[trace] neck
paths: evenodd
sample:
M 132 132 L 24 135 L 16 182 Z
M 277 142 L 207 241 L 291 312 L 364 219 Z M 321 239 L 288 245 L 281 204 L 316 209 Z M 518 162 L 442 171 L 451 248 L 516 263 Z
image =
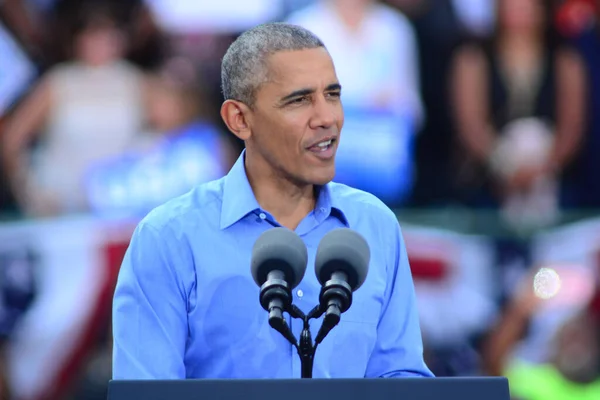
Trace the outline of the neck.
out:
M 536 64 L 540 60 L 543 51 L 542 42 L 539 38 L 530 36 L 528 37 L 524 36 L 520 37 L 516 35 L 506 35 L 498 41 L 499 48 L 498 49 L 500 56 L 504 59 L 506 64 L 513 66 L 530 67 Z
M 527 35 L 519 34 L 511 34 L 507 33 L 502 36 L 498 42 L 500 48 L 504 50 L 515 51 L 523 51 L 534 50 L 543 47 L 543 41 L 541 37 L 537 34 L 533 33 Z
M 279 175 L 262 159 L 255 157 L 250 157 L 246 152 L 245 163 L 245 167 L 249 182 L 255 196 L 260 207 L 271 214 L 281 225 L 293 230 L 295 230 L 304 217 L 314 209 L 316 201 L 314 189 L 314 185 L 308 184 L 303 185 L 295 183 L 288 179 Z

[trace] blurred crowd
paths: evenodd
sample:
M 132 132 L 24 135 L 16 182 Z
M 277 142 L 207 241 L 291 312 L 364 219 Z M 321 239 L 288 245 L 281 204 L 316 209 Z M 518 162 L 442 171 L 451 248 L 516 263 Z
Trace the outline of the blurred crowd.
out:
M 338 154 L 336 180 L 376 194 L 395 210 L 441 209 L 495 212 L 515 236 L 549 229 L 574 212 L 593 219 L 600 208 L 600 178 L 593 178 L 600 169 L 600 0 L 222 0 L 215 2 L 200 0 L 0 0 L 0 214 L 12 223 L 22 221 L 61 221 L 78 215 L 134 221 L 154 207 L 200 183 L 224 176 L 244 146 L 221 124 L 220 60 L 230 42 L 245 29 L 266 21 L 284 21 L 308 27 L 323 40 L 333 58 L 343 91 L 345 123 Z M 450 333 L 428 331 L 427 318 L 441 313 L 444 297 L 430 303 L 423 294 L 424 337 L 430 366 L 437 375 L 508 375 L 514 397 L 525 400 L 600 399 L 600 309 L 597 283 L 600 272 L 600 228 L 585 238 L 592 262 L 586 273 L 564 266 L 538 269 L 531 267 L 531 250 L 518 241 L 503 244 L 493 264 L 508 266 L 516 259 L 527 267 L 503 289 L 491 289 L 490 298 L 461 296 L 472 303 L 461 316 L 459 310 L 448 311 L 455 322 L 466 321 L 458 339 L 449 341 Z M 0 398 L 33 399 L 102 399 L 110 370 L 110 323 L 100 323 L 81 361 L 59 377 L 65 385 L 44 394 L 17 387 L 28 380 L 11 371 L 11 360 L 28 355 L 4 356 L 38 295 L 35 266 L 28 252 L 4 256 L 0 250 Z M 437 251 L 434 245 L 416 246 L 413 269 L 425 277 L 417 292 L 429 293 L 431 276 L 441 268 L 429 256 Z M 481 261 L 468 261 L 476 267 L 461 282 L 483 275 Z M 563 318 L 552 317 L 567 304 L 572 306 Z M 527 350 L 527 337 L 534 337 L 536 351 Z M 585 240 L 570 235 L 574 247 Z M 488 288 L 497 279 L 486 275 Z M 540 259 L 554 260 L 546 251 Z M 572 262 L 567 255 L 556 262 Z

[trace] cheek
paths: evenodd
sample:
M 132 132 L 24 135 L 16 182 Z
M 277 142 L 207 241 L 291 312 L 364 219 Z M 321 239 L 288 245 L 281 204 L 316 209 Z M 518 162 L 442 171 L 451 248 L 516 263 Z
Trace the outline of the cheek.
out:
M 288 123 L 283 123 L 282 121 L 273 119 L 256 126 L 254 134 L 255 144 L 263 155 L 263 157 L 272 163 L 281 167 L 290 166 L 294 164 L 298 158 L 300 146 L 297 131 Z
M 264 125 L 268 134 L 264 135 L 264 140 L 272 139 L 271 141 L 276 143 L 281 153 L 285 153 L 291 156 L 294 154 L 298 155 L 302 147 L 302 142 L 307 139 L 304 138 L 305 131 L 304 127 L 306 126 L 305 120 L 300 113 L 290 113 L 280 118 L 273 118 Z
M 338 132 L 340 132 L 341 133 L 345 118 L 344 117 L 343 109 L 342 108 L 340 104 L 339 116 L 337 120 L 338 121 L 337 124 Z

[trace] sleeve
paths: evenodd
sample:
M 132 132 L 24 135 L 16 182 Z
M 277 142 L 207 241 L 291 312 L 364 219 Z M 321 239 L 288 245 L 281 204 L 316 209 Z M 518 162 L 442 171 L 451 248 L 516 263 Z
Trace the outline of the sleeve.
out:
M 142 222 L 135 230 L 125 256 L 120 270 L 113 301 L 113 379 L 184 379 L 186 375 L 184 356 L 188 331 L 187 312 L 188 296 L 190 284 L 183 281 L 179 276 L 187 262 L 178 255 L 183 253 L 180 248 L 175 251 L 175 246 L 180 246 L 175 240 L 171 240 L 151 226 Z
M 434 377 L 424 361 L 423 354 L 423 345 L 416 302 L 414 286 L 404 241 L 397 221 L 395 221 L 395 232 L 388 235 L 394 241 L 390 245 L 390 256 L 388 286 L 386 290 L 386 300 L 377 330 L 377 341 L 367 367 L 366 377 Z

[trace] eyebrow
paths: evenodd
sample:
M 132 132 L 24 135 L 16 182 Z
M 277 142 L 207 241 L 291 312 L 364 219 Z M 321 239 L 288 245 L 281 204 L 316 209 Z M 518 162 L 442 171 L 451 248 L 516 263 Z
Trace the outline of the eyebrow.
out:
M 300 89 L 293 92 L 287 95 L 281 99 L 281 103 L 294 98 L 305 96 L 311 94 L 315 92 L 315 89 L 311 89 L 305 88 L 307 89 Z M 326 91 L 340 91 L 342 86 L 338 83 L 334 83 L 329 85 L 328 85 L 325 90 Z

